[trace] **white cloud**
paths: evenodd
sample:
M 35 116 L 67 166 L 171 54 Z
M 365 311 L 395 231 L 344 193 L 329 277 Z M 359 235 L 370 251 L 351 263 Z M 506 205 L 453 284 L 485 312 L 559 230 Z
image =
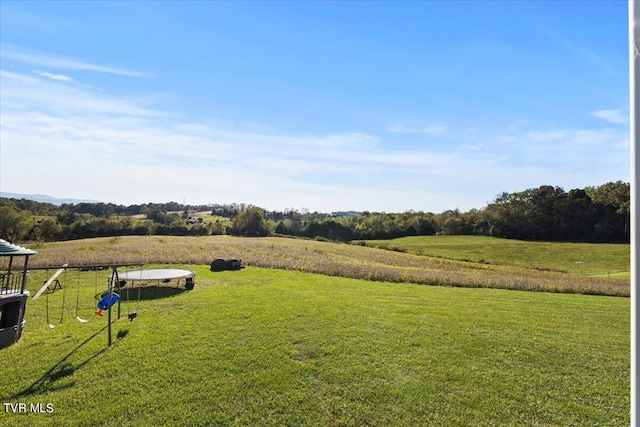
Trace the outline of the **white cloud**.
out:
M 35 71 L 33 72 L 43 77 L 50 78 L 48 79 L 59 81 L 63 81 L 68 82 L 74 80 L 70 77 L 62 74 L 55 74 L 47 72 Z
M 523 145 L 520 158 L 514 159 L 524 165 L 534 165 L 545 172 L 540 175 L 538 179 L 544 178 L 544 182 L 570 188 L 582 188 L 589 185 L 597 185 L 620 179 L 628 181 L 629 165 L 629 153 L 627 132 L 605 128 L 603 129 L 573 129 L 551 130 L 544 132 L 528 133 Z
M 608 144 L 616 138 L 622 135 L 622 133 L 609 128 L 601 129 L 566 129 L 550 130 L 543 132 L 530 132 L 526 134 L 527 139 L 534 144 L 539 144 L 545 147 L 558 146 L 565 147 L 568 145 L 578 146 L 576 145 L 599 145 Z
M 3 191 L 49 194 L 53 196 L 95 199 L 127 204 L 186 199 L 188 203 L 253 203 L 273 210 L 294 206 L 324 211 L 347 209 L 398 211 L 410 209 L 438 212 L 447 209 L 481 207 L 500 191 L 517 191 L 547 183 L 577 187 L 605 183 L 613 171 L 623 169 L 615 164 L 629 152 L 621 144 L 625 136 L 611 129 L 547 130 L 511 135 L 520 143 L 497 145 L 493 135 L 447 135 L 459 141 L 443 147 L 395 148 L 392 140 L 363 132 L 330 133 L 323 135 L 292 134 L 241 129 L 239 123 L 233 126 L 187 121 L 142 100 L 129 98 L 9 72 L 1 72 L 0 78 L 12 80 L 12 84 L 4 84 L 0 97 L 3 112 L 0 125 L 1 179 Z
M 566 138 L 567 134 L 567 130 L 551 130 L 547 131 L 536 131 L 525 133 L 528 140 L 534 143 L 546 143 L 560 140 Z
M 481 144 L 479 143 L 477 144 L 463 144 L 463 148 L 466 150 L 479 151 L 488 150 L 488 148 L 485 144 Z
M 84 71 L 89 71 L 126 76 L 130 77 L 147 78 L 152 77 L 148 74 L 136 71 L 104 66 L 66 58 L 45 53 L 17 48 L 12 46 L 3 44 L 0 49 L 0 56 L 4 58 L 24 63 L 57 69 Z
M 529 132 L 525 134 L 527 140 L 534 145 L 539 145 L 544 148 L 562 147 L 581 145 L 594 145 L 607 144 L 622 133 L 609 128 L 602 129 L 557 129 L 553 130 Z
M 454 153 L 385 149 L 379 137 L 361 132 L 319 135 L 292 135 L 269 132 L 239 131 L 201 123 L 191 123 L 180 120 L 161 110 L 140 106 L 139 102 L 76 87 L 57 85 L 47 80 L 15 80 L 20 82 L 1 94 L 3 113 L 1 128 L 2 172 L 3 188 L 19 191 L 87 197 L 124 203 L 136 203 L 186 198 L 192 202 L 244 201 L 272 208 L 295 206 L 321 210 L 349 208 L 392 211 L 412 208 L 436 210 L 447 208 L 431 196 L 422 198 L 417 207 L 415 194 L 431 195 L 445 192 L 446 180 L 456 178 L 456 165 L 467 161 Z M 29 176 L 29 180 L 13 181 L 13 176 Z M 455 199 L 455 191 L 448 196 Z
M 37 84 L 39 80 L 35 78 L 27 76 L 17 73 L 15 73 L 0 69 L 0 78 L 7 78 L 13 80 L 31 84 Z
M 594 145 L 608 144 L 614 139 L 618 133 L 611 129 L 598 129 L 594 130 L 590 129 L 574 130 L 569 141 L 575 144 L 596 144 Z
M 103 93 L 92 89 L 80 86 L 54 86 L 47 75 L 47 80 L 34 78 L 17 73 L 13 73 L 2 70 L 0 74 L 0 78 L 9 78 L 13 80 L 14 84 L 2 86 L 1 96 L 3 108 L 31 105 L 33 111 L 49 111 L 59 115 L 66 114 L 74 116 L 94 114 L 113 114 L 126 117 L 157 116 L 162 112 L 141 106 L 143 100 L 133 100 L 107 96 Z
M 413 134 L 436 135 L 444 133 L 448 130 L 444 125 L 440 124 L 433 124 L 423 128 L 413 128 L 402 125 L 395 125 L 388 128 L 387 130 L 389 133 L 406 134 Z
M 597 118 L 599 118 L 613 124 L 624 124 L 628 123 L 628 116 L 618 109 L 612 110 L 602 110 L 592 111 L 591 115 Z

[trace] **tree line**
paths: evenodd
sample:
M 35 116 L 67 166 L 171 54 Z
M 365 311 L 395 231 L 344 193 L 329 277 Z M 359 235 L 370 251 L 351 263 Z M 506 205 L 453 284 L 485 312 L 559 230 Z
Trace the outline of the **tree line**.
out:
M 396 238 L 406 236 L 433 235 L 481 235 L 526 240 L 591 242 L 629 242 L 630 230 L 630 185 L 621 181 L 566 192 L 559 187 L 545 185 L 515 193 L 503 192 L 483 208 L 462 212 L 456 209 L 438 213 L 409 211 L 401 213 L 367 212 L 345 215 L 336 215 L 292 209 L 281 211 L 268 211 L 256 206 L 241 204 L 225 204 L 186 206 L 174 202 L 125 206 L 106 203 L 85 203 L 56 205 L 29 200 L 0 198 L 0 237 L 10 241 L 51 241 L 98 237 L 151 234 L 200 236 L 204 235 L 225 234 L 253 237 L 280 235 L 340 241 Z M 201 217 L 191 216 L 194 211 L 206 211 L 222 220 L 204 222 Z

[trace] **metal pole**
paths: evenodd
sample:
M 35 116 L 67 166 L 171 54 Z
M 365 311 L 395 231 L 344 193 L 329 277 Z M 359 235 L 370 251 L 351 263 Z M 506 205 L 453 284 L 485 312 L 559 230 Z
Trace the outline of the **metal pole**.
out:
M 112 316 L 111 314 L 112 310 L 112 306 L 109 306 L 108 311 L 108 346 L 110 347 L 112 344 L 112 326 L 111 328 Z M 113 271 L 109 285 L 108 294 L 109 292 L 109 304 L 111 303 L 113 296 L 113 284 L 115 279 L 116 271 L 116 267 L 112 266 Z
M 638 274 L 637 266 L 639 260 L 637 246 L 639 234 L 637 221 L 639 193 L 637 185 L 640 177 L 638 169 L 638 162 L 640 155 L 638 148 L 638 126 L 640 122 L 640 115 L 638 109 L 640 98 L 639 88 L 640 66 L 640 3 L 636 0 L 628 0 L 629 57 L 630 127 L 631 192 L 631 231 L 630 235 L 631 251 L 630 281 L 631 291 L 631 425 L 637 425 L 638 390 L 637 379 L 638 354 L 637 347 L 638 342 L 637 335 L 637 317 L 636 312 L 637 308 Z
M 21 287 L 21 294 L 24 294 L 25 289 L 26 285 L 28 268 L 29 255 L 26 255 L 25 258 L 23 270 L 22 284 Z
M 117 266 L 113 266 L 114 274 L 115 278 L 115 282 L 117 286 L 117 288 L 120 292 L 120 284 L 119 277 L 117 271 Z M 121 297 L 118 300 L 118 312 L 117 319 L 120 319 L 121 315 L 121 300 L 122 295 L 118 295 Z
M 9 262 L 8 266 L 7 273 L 5 280 L 5 284 L 9 287 L 11 282 L 11 273 L 13 261 L 13 256 L 10 256 L 9 258 Z

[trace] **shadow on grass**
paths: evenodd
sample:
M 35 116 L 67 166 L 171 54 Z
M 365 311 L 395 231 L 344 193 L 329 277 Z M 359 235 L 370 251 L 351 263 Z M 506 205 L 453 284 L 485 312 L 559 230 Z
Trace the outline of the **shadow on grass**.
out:
M 73 386 L 75 382 L 59 386 L 54 385 L 56 382 L 69 376 L 87 364 L 92 360 L 107 350 L 106 347 L 96 352 L 81 363 L 75 366 L 67 360 L 79 350 L 107 329 L 107 326 L 105 326 L 89 337 L 61 359 L 41 377 L 25 389 L 7 398 L 9 400 L 17 398 L 45 392 L 65 389 Z
M 120 295 L 121 301 L 125 302 L 126 301 L 149 300 L 160 299 L 175 296 L 187 291 L 187 289 L 180 287 L 158 286 L 127 286 L 118 289 L 114 291 Z M 95 296 L 97 301 L 106 295 L 106 291 Z

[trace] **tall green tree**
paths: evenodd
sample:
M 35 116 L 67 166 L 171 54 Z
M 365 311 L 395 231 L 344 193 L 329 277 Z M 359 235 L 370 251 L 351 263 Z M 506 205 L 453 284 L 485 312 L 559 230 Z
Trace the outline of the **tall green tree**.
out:
M 231 234 L 249 237 L 262 237 L 270 235 L 270 231 L 264 217 L 264 211 L 257 207 L 252 207 L 247 208 L 239 213 L 234 219 L 232 228 L 230 230 Z
M 595 203 L 599 203 L 605 206 L 613 207 L 618 215 L 624 223 L 624 235 L 627 240 L 630 234 L 630 184 L 620 181 L 610 182 L 597 187 L 586 187 L 585 191 Z
M 33 217 L 30 211 L 19 211 L 12 202 L 7 200 L 2 202 L 0 206 L 0 237 L 12 243 L 19 241 L 29 234 L 34 225 Z
M 50 218 L 46 218 L 38 226 L 38 237 L 45 241 L 55 241 L 60 237 L 62 229 L 61 225 L 55 220 Z

